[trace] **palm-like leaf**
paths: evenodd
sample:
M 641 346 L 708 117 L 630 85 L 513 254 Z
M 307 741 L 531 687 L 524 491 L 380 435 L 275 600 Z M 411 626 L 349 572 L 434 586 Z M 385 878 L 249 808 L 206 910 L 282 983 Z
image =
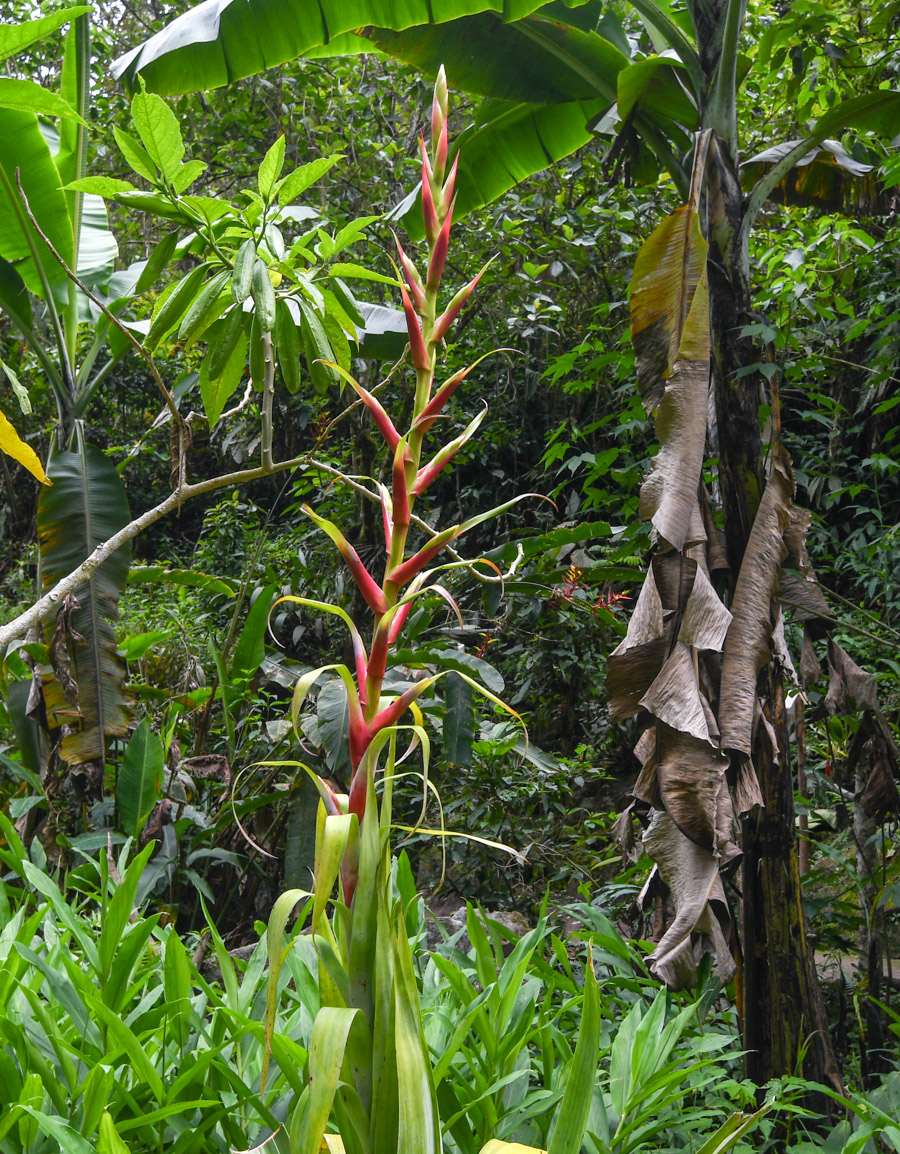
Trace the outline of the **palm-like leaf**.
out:
M 118 655 L 114 626 L 118 613 L 118 599 L 126 583 L 131 547 L 127 545 L 111 556 L 75 594 L 80 607 L 71 614 L 69 646 L 78 701 L 67 699 L 55 678 L 44 685 L 50 723 L 68 723 L 73 731 L 63 740 L 62 755 L 73 765 L 95 760 L 103 764 L 106 738 L 126 734 L 130 715 L 123 688 L 126 670 L 124 660 Z M 82 444 L 76 452 L 59 451 L 52 457 L 48 470 L 53 486 L 43 491 L 37 508 L 42 584 L 46 590 L 72 571 L 99 545 L 130 521 L 127 497 L 114 467 L 97 447 Z

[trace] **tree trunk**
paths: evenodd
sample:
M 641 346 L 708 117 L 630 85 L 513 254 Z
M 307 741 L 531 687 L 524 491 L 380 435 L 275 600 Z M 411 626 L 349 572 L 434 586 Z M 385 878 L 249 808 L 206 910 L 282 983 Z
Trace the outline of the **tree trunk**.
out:
M 741 917 L 744 956 L 743 1035 L 747 1076 L 762 1086 L 772 1078 L 796 1072 L 802 1055 L 805 1077 L 839 1085 L 813 960 L 809 954 L 801 896 L 792 782 L 783 687 L 773 664 L 760 675 L 760 694 L 766 719 L 777 735 L 774 751 L 765 724 L 759 724 L 753 761 L 766 808 L 743 822 L 742 912 Z M 765 483 L 759 412 L 765 393 L 764 381 L 759 373 L 739 375 L 737 371 L 762 359 L 751 340 L 741 336 L 741 327 L 750 323 L 749 258 L 741 239 L 743 204 L 737 167 L 720 137 L 710 152 L 707 170 L 707 215 L 709 242 L 710 319 L 716 430 L 714 438 L 719 457 L 718 476 L 723 506 L 726 550 L 734 581 L 737 577 Z

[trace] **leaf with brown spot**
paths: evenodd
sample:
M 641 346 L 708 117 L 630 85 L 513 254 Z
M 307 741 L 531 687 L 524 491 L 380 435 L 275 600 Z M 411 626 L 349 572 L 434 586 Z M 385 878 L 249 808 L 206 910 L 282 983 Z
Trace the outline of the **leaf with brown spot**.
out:
M 708 245 L 702 233 L 698 214 L 688 206 L 682 206 L 664 220 L 643 244 L 634 265 L 630 304 L 632 339 L 636 354 L 638 383 L 647 411 L 652 412 L 663 399 L 666 381 L 672 374 L 679 357 L 685 332 L 695 299 L 702 283 L 704 292 Z M 708 356 L 690 359 L 708 360 Z
M 775 451 L 772 472 L 767 482 L 749 538 L 737 582 L 732 606 L 733 618 L 724 643 L 719 715 L 722 748 L 751 754 L 752 731 L 758 673 L 771 658 L 775 614 L 774 599 L 777 594 L 780 570 L 785 551 L 783 536 L 788 523 L 794 485 L 788 455 L 780 448 Z

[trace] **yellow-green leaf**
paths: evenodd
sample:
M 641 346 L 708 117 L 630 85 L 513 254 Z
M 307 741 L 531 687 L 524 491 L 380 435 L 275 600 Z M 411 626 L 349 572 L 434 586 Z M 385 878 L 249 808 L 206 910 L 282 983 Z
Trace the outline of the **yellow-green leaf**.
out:
M 43 484 L 50 484 L 39 459 L 33 449 L 19 437 L 15 429 L 6 417 L 0 412 L 0 450 L 15 460 L 30 472 Z

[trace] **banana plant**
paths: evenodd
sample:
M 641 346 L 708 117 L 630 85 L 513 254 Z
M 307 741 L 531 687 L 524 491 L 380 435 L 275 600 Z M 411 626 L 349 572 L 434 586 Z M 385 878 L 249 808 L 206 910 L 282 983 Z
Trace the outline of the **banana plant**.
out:
M 850 131 L 889 141 L 900 115 L 899 92 L 883 88 L 832 101 L 796 136 L 742 163 L 737 91 L 746 65 L 766 69 L 772 52 L 741 56 L 747 0 L 630 1 L 654 49 L 643 55 L 600 0 L 577 3 L 469 3 L 385 5 L 373 0 L 324 4 L 314 13 L 294 6 L 288 22 L 276 0 L 204 1 L 116 63 L 118 74 L 165 91 L 217 86 L 294 56 L 345 52 L 367 43 L 431 73 L 442 60 L 482 102 L 459 142 L 463 193 L 456 216 L 602 135 L 610 141 L 609 161 L 643 181 L 667 172 L 685 203 L 647 242 L 635 271 L 634 321 L 639 383 L 649 412 L 655 413 L 662 451 L 645 489 L 644 508 L 660 538 L 651 569 L 658 584 L 675 564 L 680 582 L 647 594 L 631 643 L 617 654 L 639 679 L 653 674 L 639 693 L 628 677 L 613 710 L 637 709 L 672 656 L 685 664 L 683 682 L 672 673 L 652 697 L 656 728 L 643 739 L 641 787 L 683 842 L 675 853 L 677 925 L 657 960 L 660 973 L 681 982 L 693 941 L 706 937 L 727 973 L 728 916 L 711 862 L 742 868 L 743 1000 L 747 1073 L 759 1083 L 792 1071 L 811 1028 L 817 1032 L 806 1058 L 808 1076 L 820 1081 L 835 1076 L 813 970 L 806 963 L 804 933 L 780 680 L 773 656 L 779 649 L 779 616 L 772 601 L 780 579 L 782 552 L 800 558 L 802 512 L 793 509 L 791 467 L 782 448 L 774 449 L 767 476 L 759 407 L 771 384 L 757 366 L 766 359 L 745 324 L 751 301 L 750 232 L 768 199 L 824 202 L 870 195 L 871 173 L 855 165 L 838 137 Z M 740 611 L 727 623 L 696 546 L 718 544 L 699 480 L 707 444 L 717 466 L 725 539 L 709 574 Z M 705 682 L 697 653 L 722 648 L 722 672 L 736 691 L 717 702 L 718 718 L 703 711 L 714 688 Z M 765 821 L 744 821 L 740 851 L 728 828 L 725 767 L 736 814 L 765 813 Z M 664 692 L 674 684 L 694 688 L 689 712 L 671 711 Z M 667 967 L 668 946 L 677 946 L 679 966 Z M 684 636 L 667 636 L 683 613 Z M 688 621 L 702 603 L 711 619 Z M 247 34 L 251 22 L 267 32 L 258 39 Z M 711 375 L 710 409 L 701 400 Z M 666 847 L 676 835 L 661 831 Z
M 0 306 L 41 370 L 56 405 L 57 421 L 45 476 L 34 454 L 22 463 L 47 484 L 38 501 L 40 576 L 46 588 L 75 569 L 95 547 L 128 522 L 130 514 L 123 485 L 112 463 L 83 437 L 82 421 L 92 401 L 128 347 L 111 336 L 109 316 L 124 311 L 134 291 L 141 291 L 142 263 L 123 272 L 114 272 L 118 252 L 101 199 L 62 187 L 84 175 L 87 121 L 90 104 L 88 7 L 68 8 L 50 17 L 0 28 L 0 55 L 10 55 L 69 23 L 58 94 L 23 80 L 4 80 L 0 86 Z M 123 548 L 82 585 L 45 627 L 42 669 L 35 670 L 43 683 L 48 723 L 59 739 L 56 750 L 70 766 L 94 766 L 94 785 L 102 775 L 107 740 L 125 735 L 131 715 L 124 691 L 125 663 L 117 653 L 114 625 L 131 553 Z M 28 395 L 13 368 L 5 366 L 26 415 L 31 410 Z M 58 129 L 45 120 L 49 115 L 59 119 Z

